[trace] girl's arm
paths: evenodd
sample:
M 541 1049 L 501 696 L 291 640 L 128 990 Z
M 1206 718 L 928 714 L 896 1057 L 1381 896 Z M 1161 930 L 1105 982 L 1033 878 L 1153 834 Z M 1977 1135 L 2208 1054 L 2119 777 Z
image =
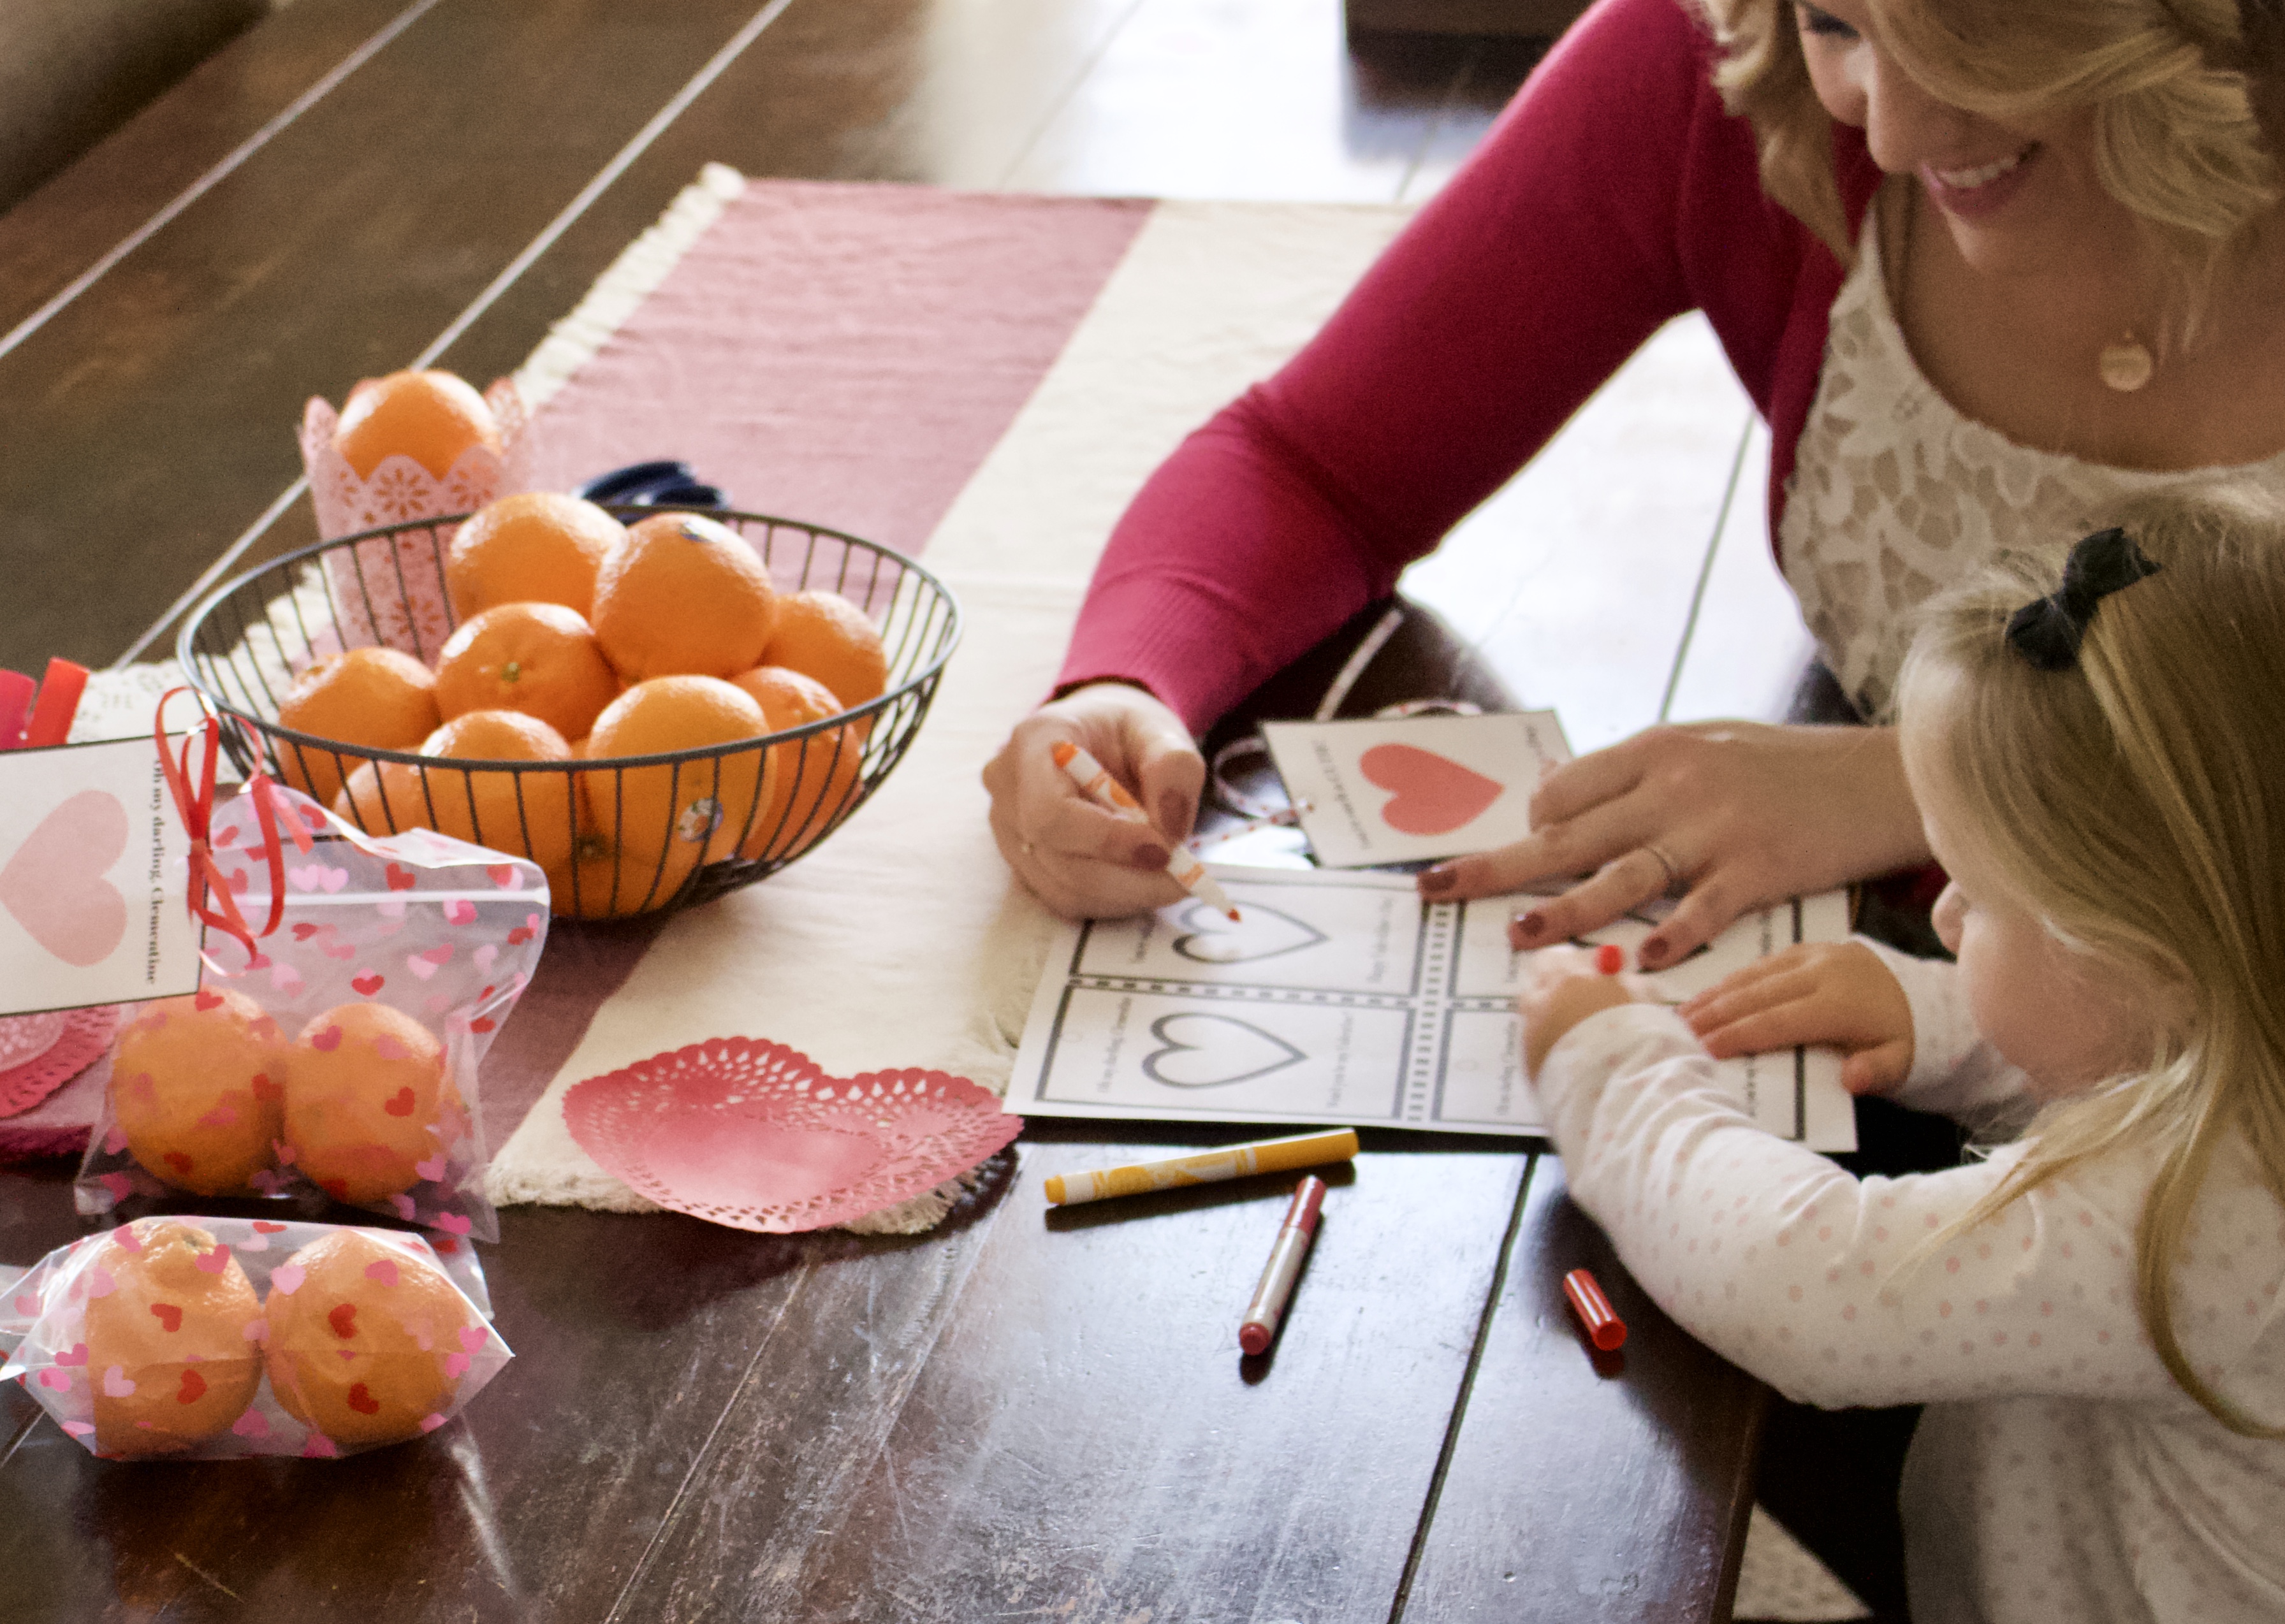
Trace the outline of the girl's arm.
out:
M 1855 1179 L 1823 1157 L 1765 1134 L 1733 1105 L 1708 1059 L 1671 1012 L 1635 1003 L 1590 1016 L 1552 1045 L 1536 1084 L 1574 1198 L 1606 1228 L 1635 1276 L 1672 1317 L 1722 1353 L 1794 1398 L 1827 1407 L 1967 1400 L 2025 1393 L 2152 1400 L 2179 1393 L 2141 1330 L 2134 1298 L 2134 1233 L 2150 1169 L 2148 1158 L 2116 1157 L 2047 1184 L 1980 1228 L 1914 1258 L 1998 1182 L 2022 1149 L 2012 1146 L 1984 1164 L 1901 1179 Z M 2218 1157 L 2200 1215 L 2200 1244 L 2175 1275 L 2178 1326 L 2196 1364 L 2226 1373 L 2275 1320 L 2285 1267 L 2277 1208 L 2240 1156 Z

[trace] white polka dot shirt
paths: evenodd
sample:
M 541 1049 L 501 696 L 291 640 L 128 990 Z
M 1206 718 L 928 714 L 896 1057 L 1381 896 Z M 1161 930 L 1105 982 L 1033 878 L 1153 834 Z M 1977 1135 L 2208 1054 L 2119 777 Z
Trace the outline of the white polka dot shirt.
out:
M 2285 1619 L 2285 1444 L 2234 1434 L 2181 1391 L 2158 1358 L 2135 1309 L 2134 1236 L 2155 1156 L 2118 1153 L 2050 1181 L 1979 1228 L 1914 1255 L 1972 1207 L 2022 1154 L 2020 1142 L 1959 1170 L 1895 1179 L 1852 1177 L 1823 1157 L 1762 1132 L 1739 1108 L 1692 1035 L 1670 1009 L 1635 1003 L 1582 1021 L 1551 1050 L 1536 1086 L 1574 1198 L 1606 1228 L 1635 1277 L 1674 1319 L 1725 1356 L 1794 1399 L 1826 1408 L 1927 1404 L 1907 1461 L 1902 1498 L 1915 1623 Z M 2241 1144 L 2218 1154 L 2173 1281 L 2176 1327 L 2194 1369 L 2266 1424 L 2285 1424 L 2285 1330 L 2280 1329 L 2285 1216 Z M 2022 1111 L 2022 1079 L 1975 1040 L 1953 968 L 1881 952 L 1904 984 L 1915 1016 L 1915 1064 L 1898 1101 L 1978 1121 Z

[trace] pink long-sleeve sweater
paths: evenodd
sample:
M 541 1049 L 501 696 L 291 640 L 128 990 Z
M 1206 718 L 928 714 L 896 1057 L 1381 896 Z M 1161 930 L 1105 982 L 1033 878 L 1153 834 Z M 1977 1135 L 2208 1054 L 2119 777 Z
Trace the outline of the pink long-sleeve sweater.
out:
M 1751 127 L 1726 112 L 1710 82 L 1715 47 L 1686 0 L 1601 0 L 1545 59 L 1467 163 L 1402 232 L 1306 349 L 1190 435 L 1147 482 L 1114 531 L 1078 621 L 1060 685 L 1111 677 L 1142 683 L 1201 731 L 1246 693 L 1393 586 L 1400 572 L 1515 473 L 1663 321 L 1702 310 L 1772 431 L 1772 534 L 1825 354 L 1828 315 L 1845 268 L 1796 218 L 1762 194 Z M 1858 130 L 1836 129 L 1834 161 L 1853 232 L 1880 178 Z

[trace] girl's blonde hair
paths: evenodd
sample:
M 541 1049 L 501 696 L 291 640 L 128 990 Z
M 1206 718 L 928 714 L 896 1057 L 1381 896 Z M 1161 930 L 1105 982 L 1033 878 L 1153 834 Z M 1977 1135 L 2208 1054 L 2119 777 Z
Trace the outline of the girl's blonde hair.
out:
M 1916 771 L 1935 776 L 1991 867 L 2066 945 L 2122 970 L 2153 992 L 2153 1008 L 2171 1010 L 2147 1074 L 2048 1106 L 2031 1126 L 2026 1155 L 1959 1227 L 1964 1230 L 2092 1157 L 2132 1146 L 2163 1151 L 2137 1229 L 2138 1309 L 2159 1354 L 2181 1387 L 2229 1427 L 2273 1437 L 2193 1370 L 2174 1326 L 2169 1277 L 2218 1147 L 2240 1135 L 2272 1191 L 2285 1203 L 2285 502 L 2235 486 L 2142 498 L 2115 516 L 2160 569 L 2100 600 L 2072 667 L 2038 670 L 2006 642 L 2009 614 L 2055 586 L 2055 572 L 2022 566 L 1938 600 L 1921 624 L 1900 683 L 1904 746 Z
M 2099 177 L 2107 192 L 2150 226 L 2177 268 L 2192 312 L 2218 268 L 2281 195 L 2271 114 L 2285 62 L 2277 62 L 2269 0 L 2248 0 L 2253 39 L 2242 33 L 2240 0 L 1867 0 L 1875 35 L 1901 67 L 1938 100 L 2005 122 L 2093 107 Z M 1756 133 L 1764 188 L 1848 263 L 1854 255 L 1831 160 L 1832 123 L 1813 92 L 1791 0 L 1695 0 L 1724 53 L 1715 81 L 1731 113 L 1749 118 Z

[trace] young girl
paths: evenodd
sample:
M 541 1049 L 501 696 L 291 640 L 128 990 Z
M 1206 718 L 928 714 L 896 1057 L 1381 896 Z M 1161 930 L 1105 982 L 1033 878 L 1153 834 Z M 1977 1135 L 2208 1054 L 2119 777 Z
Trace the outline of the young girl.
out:
M 2285 1618 L 2285 505 L 2239 490 L 2148 503 L 2073 548 L 2063 581 L 1972 587 L 1936 608 L 1914 643 L 1903 683 L 1903 757 L 1929 842 L 1950 877 L 1936 921 L 1957 966 L 1913 961 L 1860 944 L 1807 952 L 1723 984 L 1676 1014 L 1552 953 L 1522 1000 L 1527 1053 L 1574 1198 L 1604 1225 L 1637 1280 L 1681 1325 L 1793 1398 L 1824 1407 L 1925 1403 L 1900 1492 L 1911 1605 L 1916 1621 Z M 1859 1179 L 1752 1126 L 1716 1080 L 1708 1055 L 1800 1040 L 1833 1041 L 1849 1052 L 1850 1079 L 1926 1110 L 2029 1115 L 2028 1131 L 1981 1163 L 1929 1175 Z

